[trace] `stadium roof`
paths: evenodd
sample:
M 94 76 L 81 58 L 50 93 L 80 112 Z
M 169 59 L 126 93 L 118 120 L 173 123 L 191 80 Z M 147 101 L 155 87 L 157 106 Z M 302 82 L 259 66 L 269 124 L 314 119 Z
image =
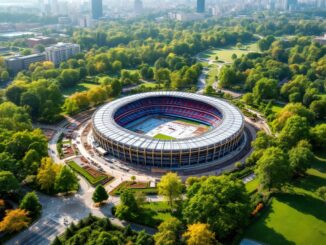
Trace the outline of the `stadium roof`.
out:
M 137 94 L 119 99 L 109 103 L 103 106 L 96 111 L 93 116 L 93 127 L 104 137 L 128 146 L 132 146 L 137 148 L 141 148 L 157 150 L 185 150 L 204 147 L 225 142 L 238 133 L 243 130 L 244 124 L 243 117 L 239 110 L 234 106 L 223 100 L 211 97 L 190 93 L 170 91 L 164 91 L 160 92 L 153 92 Z M 168 96 L 189 99 L 209 104 L 216 108 L 221 112 L 223 116 L 221 124 L 206 133 L 195 137 L 183 139 L 165 140 L 155 139 L 149 136 L 136 133 L 120 126 L 115 122 L 114 117 L 116 111 L 120 108 L 136 100 L 154 97 L 160 97 L 163 96 Z

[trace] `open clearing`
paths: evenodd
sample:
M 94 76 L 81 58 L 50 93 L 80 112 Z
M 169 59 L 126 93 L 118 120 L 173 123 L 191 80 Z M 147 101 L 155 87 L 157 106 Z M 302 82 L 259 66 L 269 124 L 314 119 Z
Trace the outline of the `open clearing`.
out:
M 245 232 L 244 237 L 256 240 L 264 243 L 273 245 L 284 244 L 326 244 L 326 203 L 319 199 L 315 192 L 320 186 L 326 186 L 326 156 L 318 156 L 313 164 L 312 168 L 307 171 L 307 176 L 294 182 L 289 188 L 286 193 L 282 193 L 276 194 L 272 201 L 271 205 L 268 209 L 263 211 L 260 217 L 252 224 L 248 228 Z M 252 190 L 253 186 L 247 186 L 247 189 Z
M 63 89 L 62 92 L 64 96 L 69 96 L 77 92 L 81 92 L 86 91 L 94 87 L 100 86 L 99 85 L 99 84 L 87 82 L 82 82 L 84 83 L 80 83 L 75 86 L 68 88 Z
M 218 57 L 218 61 L 220 61 L 226 63 L 231 63 L 233 62 L 232 57 L 233 54 L 236 54 L 238 58 L 239 57 L 240 57 L 251 52 L 259 52 L 258 48 L 257 43 L 251 43 L 253 44 L 243 45 L 243 48 L 238 48 L 234 46 L 226 48 L 216 49 L 212 49 L 205 52 L 200 55 L 200 58 L 205 58 L 211 60 L 216 61 L 216 56 Z

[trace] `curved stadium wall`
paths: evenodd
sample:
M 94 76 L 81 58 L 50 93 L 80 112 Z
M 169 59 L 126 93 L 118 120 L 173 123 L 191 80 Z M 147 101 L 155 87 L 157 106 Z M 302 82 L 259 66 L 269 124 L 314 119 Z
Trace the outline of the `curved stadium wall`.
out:
M 149 92 L 126 97 L 116 100 L 101 107 L 94 114 L 92 120 L 92 126 L 94 139 L 110 154 L 124 162 L 152 167 L 173 168 L 183 168 L 188 166 L 201 165 L 213 162 L 231 153 L 239 147 L 243 140 L 244 122 L 243 117 L 237 108 L 222 100 L 197 94 L 178 92 Z M 128 130 L 124 127 L 131 122 L 149 115 L 159 115 L 170 116 L 199 122 L 213 128 L 207 132 L 195 137 L 170 140 L 165 140 L 155 139 L 151 137 Z

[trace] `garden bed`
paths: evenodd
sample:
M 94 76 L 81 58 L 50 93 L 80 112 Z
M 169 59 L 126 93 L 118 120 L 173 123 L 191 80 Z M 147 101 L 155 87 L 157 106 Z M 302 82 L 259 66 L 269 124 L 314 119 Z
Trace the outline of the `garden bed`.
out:
M 110 195 L 119 196 L 122 192 L 122 191 L 126 189 L 130 189 L 136 192 L 138 191 L 142 191 L 143 192 L 147 195 L 156 195 L 157 193 L 157 188 L 150 187 L 150 183 L 148 182 L 144 182 L 128 181 L 124 181 L 110 192 Z
M 100 184 L 104 185 L 113 179 L 113 177 L 102 173 L 91 167 L 90 166 L 82 167 L 75 162 L 73 161 L 69 161 L 68 163 L 67 161 L 68 166 L 72 168 L 75 171 L 84 177 L 91 185 L 96 186 Z

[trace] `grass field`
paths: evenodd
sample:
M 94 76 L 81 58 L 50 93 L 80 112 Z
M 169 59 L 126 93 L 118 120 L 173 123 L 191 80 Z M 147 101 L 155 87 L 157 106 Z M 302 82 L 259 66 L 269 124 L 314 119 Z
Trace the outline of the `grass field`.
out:
M 81 92 L 91 89 L 91 88 L 99 86 L 98 84 L 87 82 L 82 82 L 84 83 L 80 83 L 75 86 L 70 88 L 66 88 L 62 90 L 63 95 L 65 96 L 69 96 L 76 92 Z
M 73 161 L 69 161 L 68 164 L 72 169 L 84 177 L 91 185 L 96 186 L 99 184 L 103 183 L 105 181 L 109 178 L 106 174 L 105 176 L 104 174 L 98 177 L 94 177 L 83 168 Z M 114 177 L 109 176 L 112 178 Z
M 217 80 L 216 77 L 218 76 L 219 72 L 219 68 L 216 66 L 211 66 L 210 65 L 209 70 L 206 82 L 207 82 L 207 86 L 212 85 L 213 85 L 213 83 Z
M 139 210 L 136 215 L 130 217 L 127 221 L 146 226 L 154 228 L 157 228 L 162 222 L 171 218 L 172 217 L 171 210 L 167 202 L 163 201 L 161 202 L 147 202 L 141 205 L 140 209 Z M 114 206 L 113 212 L 113 214 L 116 210 Z
M 272 201 L 270 208 L 261 214 L 263 215 L 245 231 L 244 237 L 256 240 L 270 245 L 279 244 L 326 244 L 326 203 L 317 197 L 315 193 L 316 189 L 326 185 L 326 156 L 319 156 L 314 162 L 312 168 L 307 171 L 307 176 L 293 183 L 286 193 L 282 193 L 276 194 Z M 247 189 L 252 187 L 247 186 Z
M 256 179 L 253 180 L 247 183 L 246 184 L 245 186 L 247 191 L 250 193 L 254 192 L 257 188 L 258 186 L 258 180 Z
M 147 223 L 148 225 L 153 227 L 157 226 L 162 222 L 172 217 L 170 210 L 170 208 L 167 202 L 152 202 L 148 203 L 143 204 L 143 208 L 147 211 L 144 211 L 145 215 L 144 217 L 147 217 Z
M 158 134 L 153 137 L 154 139 L 165 140 L 175 140 L 176 138 L 166 135 L 162 134 Z
M 184 122 L 189 124 L 198 126 L 199 125 L 204 125 L 201 123 L 196 121 L 184 119 L 183 118 L 179 118 L 178 120 L 177 118 L 177 121 Z
M 245 47 L 240 49 L 234 46 L 226 48 L 220 49 L 213 49 L 206 52 L 202 53 L 201 57 L 203 58 L 207 58 L 211 60 L 215 60 L 215 57 L 218 56 L 218 61 L 222 61 L 226 63 L 230 63 L 233 62 L 232 57 L 233 53 L 237 55 L 237 57 L 241 57 L 241 56 L 249 53 L 250 52 L 256 52 L 260 51 L 258 49 L 257 43 L 251 43 L 253 44 L 245 45 L 243 46 Z
M 283 108 L 282 106 L 275 104 L 272 106 L 272 110 L 275 114 L 276 113 L 280 112 Z
M 145 82 L 147 83 L 143 83 L 139 86 L 146 88 L 153 88 L 153 89 L 157 87 L 159 85 L 153 82 Z

